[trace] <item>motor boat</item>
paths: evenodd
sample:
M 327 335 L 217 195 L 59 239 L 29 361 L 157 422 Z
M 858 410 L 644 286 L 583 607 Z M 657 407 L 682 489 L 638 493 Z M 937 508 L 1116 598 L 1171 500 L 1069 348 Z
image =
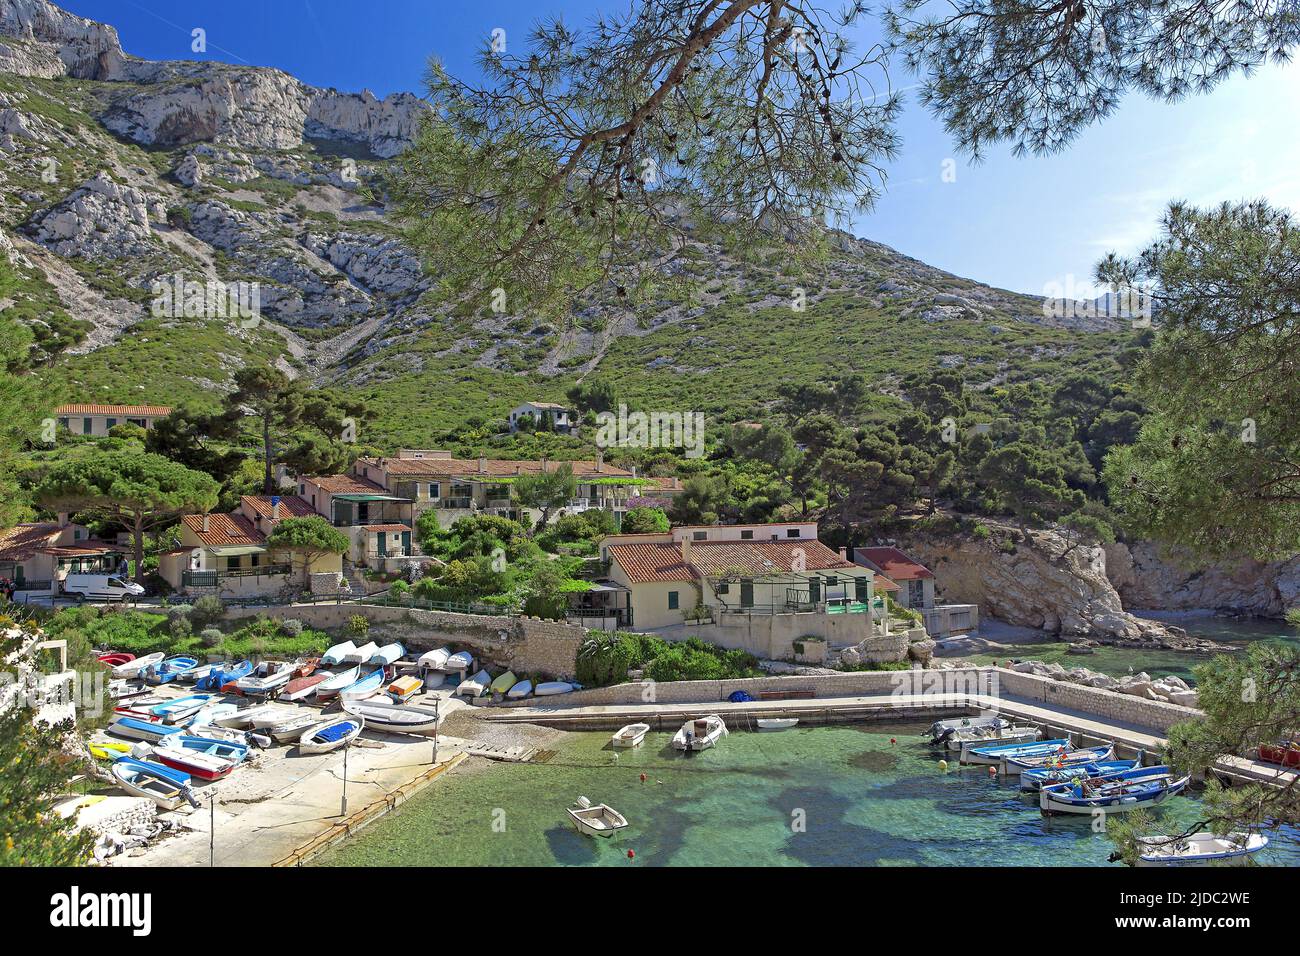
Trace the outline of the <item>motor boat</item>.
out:
M 716 714 L 687 721 L 671 740 L 674 749 L 686 751 L 700 751 L 713 747 L 728 731 L 721 717 Z

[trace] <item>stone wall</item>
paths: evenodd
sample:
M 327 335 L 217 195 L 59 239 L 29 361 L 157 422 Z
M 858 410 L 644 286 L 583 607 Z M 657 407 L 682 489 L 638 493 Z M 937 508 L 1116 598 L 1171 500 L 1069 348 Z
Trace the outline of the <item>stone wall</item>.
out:
M 450 644 L 455 649 L 470 648 L 482 661 L 523 674 L 539 674 L 551 678 L 572 678 L 576 671 L 576 654 L 587 632 L 581 626 L 536 618 L 460 614 L 403 607 L 340 603 L 241 609 L 232 607 L 227 616 L 231 618 L 261 614 L 280 619 L 295 618 L 316 629 L 343 628 L 354 615 L 362 615 L 374 625 L 386 626 L 412 652 L 421 652 Z

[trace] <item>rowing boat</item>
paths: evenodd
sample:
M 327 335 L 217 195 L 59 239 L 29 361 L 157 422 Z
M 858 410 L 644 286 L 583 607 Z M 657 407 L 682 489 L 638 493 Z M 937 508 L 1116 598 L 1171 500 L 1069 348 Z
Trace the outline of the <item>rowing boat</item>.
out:
M 1040 789 L 1040 810 L 1045 816 L 1060 813 L 1090 815 L 1100 810 L 1106 813 L 1128 811 L 1158 804 L 1182 792 L 1191 778 L 1187 776 L 1175 779 L 1169 766 L 1156 766 L 1128 771 L 1110 779 L 1097 781 L 1083 780 L 1046 785 Z

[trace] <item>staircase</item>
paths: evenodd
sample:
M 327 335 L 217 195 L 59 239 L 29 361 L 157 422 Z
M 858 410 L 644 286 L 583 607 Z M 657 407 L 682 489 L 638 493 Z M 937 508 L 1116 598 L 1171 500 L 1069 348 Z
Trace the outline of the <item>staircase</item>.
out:
M 361 569 L 352 562 L 345 558 L 342 563 L 342 576 L 348 583 L 352 597 L 365 597 L 368 593 L 365 580 Z

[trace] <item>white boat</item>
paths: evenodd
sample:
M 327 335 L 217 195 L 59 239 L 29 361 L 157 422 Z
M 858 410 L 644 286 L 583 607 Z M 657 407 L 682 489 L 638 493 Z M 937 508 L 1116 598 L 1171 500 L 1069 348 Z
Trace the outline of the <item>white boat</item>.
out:
M 419 734 L 437 729 L 439 714 L 434 708 L 421 705 L 387 703 L 380 700 L 343 700 L 342 707 L 345 713 L 364 718 L 366 725 L 374 729 Z
M 387 666 L 395 663 L 405 655 L 405 648 L 399 643 L 394 642 L 378 648 L 366 662 L 372 665 L 380 665 Z
M 234 728 L 251 728 L 256 720 L 270 714 L 278 713 L 279 709 L 270 705 L 262 704 L 237 709 L 232 713 L 215 717 L 210 723 L 220 726 Z
M 1264 849 L 1270 843 L 1265 835 L 1237 833 L 1225 837 L 1207 832 L 1197 832 L 1178 839 L 1162 836 L 1148 836 L 1139 839 L 1140 851 L 1136 865 L 1140 867 L 1205 866 L 1213 864 L 1234 865 L 1245 865 L 1251 855 Z
M 378 652 L 379 648 L 377 644 L 373 642 L 356 647 L 353 651 L 345 655 L 341 662 L 349 664 L 362 664 L 368 662 L 373 654 Z
M 325 681 L 317 685 L 315 689 L 315 695 L 318 700 L 324 700 L 336 696 L 340 691 L 356 682 L 360 674 L 359 664 L 338 672 Z
M 988 744 L 1014 744 L 1036 742 L 1043 735 L 1039 727 L 1028 725 L 1002 726 L 989 726 L 985 726 L 954 730 L 944 736 L 944 746 L 949 750 L 955 752 Z
M 461 651 L 450 655 L 446 660 L 441 669 L 445 672 L 452 673 L 458 672 L 463 674 L 469 672 L 474 666 L 475 660 L 472 654 L 468 651 Z
M 139 676 L 145 670 L 161 662 L 166 658 L 163 653 L 157 652 L 126 662 L 111 669 L 110 676 L 116 679 L 125 679 Z
M 301 738 L 307 730 L 329 721 L 317 712 L 291 716 L 272 726 L 265 728 L 264 732 L 278 742 L 284 742 Z
M 533 685 L 531 680 L 522 680 L 513 685 L 506 693 L 506 697 L 510 699 L 520 699 L 528 697 L 533 691 Z
M 448 675 L 442 672 L 430 671 L 424 675 L 424 688 L 426 691 L 438 689 L 442 687 L 447 679 Z
M 227 702 L 221 702 L 205 707 L 187 721 L 186 727 L 193 731 L 216 724 L 219 719 L 231 717 L 238 713 L 241 708 L 238 704 Z
M 611 736 L 612 746 L 616 748 L 632 748 L 640 746 L 651 727 L 645 723 L 637 723 L 625 726 Z
M 349 640 L 330 647 L 321 658 L 321 666 L 335 666 L 344 662 L 344 658 L 358 650 L 356 645 L 353 641 Z
M 755 718 L 755 724 L 759 730 L 782 730 L 792 728 L 799 723 L 799 718 Z
M 931 739 L 931 743 L 938 745 L 944 744 L 948 735 L 955 731 L 986 727 L 1005 727 L 1010 725 L 1010 721 L 997 716 L 967 716 L 936 721 L 925 732 Z
M 726 736 L 728 731 L 721 717 L 717 715 L 710 715 L 703 718 L 688 720 L 672 739 L 672 746 L 679 750 L 701 751 L 714 746 L 721 737 Z
M 628 826 L 626 818 L 612 808 L 604 804 L 593 805 L 587 797 L 581 795 L 574 804 L 566 810 L 579 832 L 595 837 L 609 837 Z
M 177 683 L 194 683 L 203 678 L 208 676 L 213 669 L 221 667 L 221 663 L 206 663 L 184 673 L 177 679 Z
M 340 700 L 347 701 L 362 700 L 371 697 L 380 692 L 387 682 L 386 676 L 383 668 L 379 668 L 361 677 L 355 682 L 339 691 Z
M 365 726 L 364 718 L 353 716 L 325 722 L 305 732 L 300 739 L 299 752 L 305 754 L 314 754 L 325 753 L 343 747 L 358 737 Z
M 295 662 L 277 661 L 261 661 L 250 674 L 236 681 L 236 690 L 243 695 L 253 697 L 262 697 L 270 695 L 290 681 L 299 665 Z
M 575 690 L 580 689 L 580 685 L 565 681 L 551 681 L 537 684 L 533 689 L 534 696 L 551 696 L 569 693 Z
M 1065 782 L 1043 786 L 1040 790 L 1040 810 L 1045 816 L 1060 813 L 1094 815 L 1099 809 L 1105 813 L 1123 812 L 1155 805 L 1181 793 L 1189 783 L 1189 775 L 1175 779 L 1169 767 L 1162 765 L 1131 770 L 1109 779 L 1096 781 L 1082 780 Z
M 191 779 L 187 774 L 163 765 L 124 756 L 110 766 L 110 771 L 120 787 L 131 794 L 151 800 L 159 807 L 165 810 L 174 810 L 187 800 L 192 802 Z
M 480 670 L 477 674 L 459 684 L 454 692 L 458 696 L 476 698 L 486 693 L 491 684 L 491 677 L 488 671 Z
M 420 669 L 427 670 L 441 670 L 451 655 L 451 649 L 445 646 L 425 653 L 418 658 L 417 664 Z

